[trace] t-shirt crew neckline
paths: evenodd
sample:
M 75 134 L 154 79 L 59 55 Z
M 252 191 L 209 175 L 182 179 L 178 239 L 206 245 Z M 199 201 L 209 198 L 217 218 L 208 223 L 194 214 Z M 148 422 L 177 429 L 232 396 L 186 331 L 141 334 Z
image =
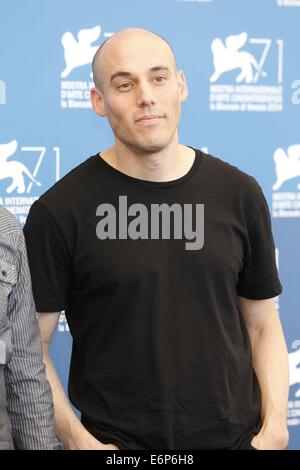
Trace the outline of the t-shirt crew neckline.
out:
M 126 174 L 120 171 L 112 166 L 104 160 L 101 156 L 101 152 L 95 155 L 96 160 L 108 171 L 118 177 L 133 183 L 138 184 L 146 188 L 155 189 L 165 189 L 174 187 L 178 186 L 182 184 L 191 178 L 196 172 L 200 166 L 202 159 L 202 154 L 197 148 L 189 147 L 194 150 L 195 154 L 194 160 L 192 165 L 186 174 L 174 180 L 160 182 L 140 179 Z

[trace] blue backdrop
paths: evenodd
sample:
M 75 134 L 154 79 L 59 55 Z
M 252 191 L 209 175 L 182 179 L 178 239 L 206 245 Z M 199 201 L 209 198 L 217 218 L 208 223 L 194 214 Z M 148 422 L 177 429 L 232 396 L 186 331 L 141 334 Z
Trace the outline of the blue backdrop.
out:
M 190 95 L 184 104 L 180 130 L 181 143 L 203 148 L 254 176 L 263 188 L 271 211 L 278 267 L 284 291 L 277 302 L 288 345 L 290 362 L 290 388 L 289 407 L 290 449 L 300 449 L 300 343 L 299 298 L 300 260 L 298 244 L 300 229 L 300 14 L 300 0 L 126 0 L 91 0 L 83 1 L 59 0 L 1 0 L 0 9 L 0 202 L 24 223 L 31 204 L 57 180 L 89 156 L 111 145 L 112 135 L 107 123 L 94 114 L 89 103 L 89 89 L 92 85 L 91 60 L 97 46 L 116 31 L 129 26 L 145 27 L 162 35 L 173 45 L 179 64 L 186 74 Z M 66 387 L 71 343 L 67 325 L 62 314 L 52 348 L 54 361 Z

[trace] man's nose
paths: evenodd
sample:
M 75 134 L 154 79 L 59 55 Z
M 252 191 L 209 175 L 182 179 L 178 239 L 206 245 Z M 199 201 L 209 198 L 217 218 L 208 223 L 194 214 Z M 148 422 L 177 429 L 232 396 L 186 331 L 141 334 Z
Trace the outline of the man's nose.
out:
M 153 89 L 150 83 L 146 82 L 141 82 L 138 87 L 137 94 L 137 98 L 138 106 L 145 106 L 154 105 L 156 101 L 154 95 Z

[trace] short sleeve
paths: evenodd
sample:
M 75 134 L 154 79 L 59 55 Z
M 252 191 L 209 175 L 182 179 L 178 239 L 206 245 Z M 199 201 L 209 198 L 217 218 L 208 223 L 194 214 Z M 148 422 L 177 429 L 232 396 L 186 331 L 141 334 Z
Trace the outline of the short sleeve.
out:
M 70 257 L 68 251 L 67 241 L 55 220 L 49 210 L 37 200 L 31 207 L 24 229 L 27 250 L 35 304 L 38 312 L 50 312 L 59 311 L 67 308 L 67 303 L 70 280 Z
M 282 287 L 278 275 L 275 257 L 275 247 L 272 233 L 271 220 L 267 202 L 260 188 L 259 189 L 259 199 L 257 203 L 257 207 L 254 219 L 251 223 L 248 235 L 248 246 L 247 253 L 245 257 L 243 267 L 239 274 L 237 289 L 237 295 L 247 298 L 260 300 L 275 297 L 282 292 Z

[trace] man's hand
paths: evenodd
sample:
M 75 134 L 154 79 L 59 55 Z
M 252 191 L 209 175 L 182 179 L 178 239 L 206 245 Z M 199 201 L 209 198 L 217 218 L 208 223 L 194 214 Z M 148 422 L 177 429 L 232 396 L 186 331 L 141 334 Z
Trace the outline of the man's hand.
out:
M 78 435 L 73 436 L 69 443 L 68 450 L 102 450 L 106 451 L 111 450 L 120 450 L 116 445 L 112 443 L 106 444 L 102 443 L 98 440 L 91 434 L 85 429 Z
M 263 427 L 259 433 L 251 440 L 251 445 L 258 450 L 283 450 L 287 448 L 289 436 L 287 426 L 283 426 L 277 427 L 268 425 L 267 427 Z

